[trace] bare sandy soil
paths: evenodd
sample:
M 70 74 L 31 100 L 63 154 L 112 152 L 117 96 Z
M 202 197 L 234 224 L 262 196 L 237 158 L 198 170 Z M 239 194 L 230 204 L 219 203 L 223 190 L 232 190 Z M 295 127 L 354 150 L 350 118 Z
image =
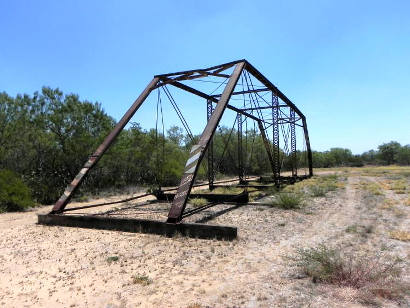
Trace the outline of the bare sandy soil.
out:
M 37 225 L 37 213 L 48 213 L 50 206 L 23 213 L 0 214 L 0 307 L 361 307 L 366 305 L 357 294 L 358 290 L 314 283 L 295 269 L 288 257 L 294 255 L 298 248 L 313 247 L 321 243 L 344 247 L 348 250 L 369 254 L 382 252 L 408 260 L 410 256 L 410 242 L 391 239 L 391 232 L 397 230 L 410 231 L 409 215 L 410 206 L 406 205 L 408 194 L 398 194 L 385 185 L 386 177 L 366 176 L 361 174 L 345 173 L 345 187 L 329 193 L 324 197 L 309 198 L 305 208 L 297 210 L 286 210 L 259 205 L 244 206 L 213 219 L 210 224 L 234 225 L 238 227 L 238 239 L 233 241 L 200 240 L 179 237 L 175 238 L 129 233 Z M 381 306 L 396 307 L 409 305 L 409 297 L 397 301 L 375 299 Z M 365 183 L 380 183 L 383 195 L 374 195 L 363 189 Z M 147 276 L 147 283 L 135 283 L 134 276 Z M 404 277 L 404 281 L 410 281 L 410 274 L 407 266 Z M 385 199 L 393 200 L 394 206 L 387 206 Z M 115 262 L 108 257 L 119 257 Z M 356 232 L 348 232 L 349 227 Z

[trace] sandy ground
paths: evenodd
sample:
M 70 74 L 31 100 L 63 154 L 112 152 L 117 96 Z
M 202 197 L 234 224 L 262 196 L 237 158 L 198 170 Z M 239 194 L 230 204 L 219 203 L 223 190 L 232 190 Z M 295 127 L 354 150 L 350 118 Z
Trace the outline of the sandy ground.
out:
M 394 210 L 382 207 L 383 198 L 370 195 L 360 187 L 363 182 L 381 182 L 385 178 L 347 174 L 346 186 L 323 197 L 309 199 L 305 208 L 298 210 L 285 210 L 258 205 L 244 206 L 211 220 L 210 224 L 234 225 L 238 227 L 238 239 L 231 242 L 182 238 L 167 238 L 159 236 L 74 228 L 41 226 L 36 224 L 38 213 L 48 213 L 50 206 L 23 213 L 0 214 L 0 307 L 7 307 L 327 307 L 361 307 L 365 305 L 359 301 L 355 290 L 316 284 L 296 271 L 288 257 L 293 255 L 297 248 L 307 248 L 322 243 L 341 245 L 349 249 L 366 253 L 383 250 L 390 254 L 406 259 L 410 258 L 410 242 L 390 239 L 389 233 L 394 230 L 410 230 L 409 216 L 410 208 L 404 204 L 409 195 L 399 195 L 386 188 L 383 197 L 397 200 Z M 133 276 L 147 276 L 151 282 L 147 285 L 134 283 Z M 378 299 L 381 306 L 398 307 L 401 303 Z M 359 231 L 352 233 L 345 230 L 350 226 L 357 226 Z M 117 261 L 109 262 L 108 257 L 117 256 Z M 403 299 L 400 306 L 406 306 L 409 302 Z M 403 279 L 409 281 L 409 270 Z

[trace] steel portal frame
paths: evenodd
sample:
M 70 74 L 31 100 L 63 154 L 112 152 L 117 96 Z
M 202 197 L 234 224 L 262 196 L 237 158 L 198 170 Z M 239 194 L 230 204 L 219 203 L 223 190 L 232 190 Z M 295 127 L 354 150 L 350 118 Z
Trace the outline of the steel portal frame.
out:
M 238 129 L 238 156 L 240 184 L 244 185 L 244 170 L 242 150 L 242 117 L 248 118 L 257 122 L 264 144 L 271 167 L 273 180 L 278 186 L 282 181 L 293 182 L 297 179 L 297 165 L 295 125 L 303 128 L 309 171 L 308 176 L 313 176 L 312 157 L 306 119 L 302 112 L 271 82 L 246 60 L 239 60 L 207 68 L 157 75 L 151 81 L 99 147 L 89 158 L 78 174 L 67 187 L 62 195 L 55 204 L 50 214 L 62 214 L 73 195 L 88 173 L 97 163 L 135 113 L 154 89 L 170 85 L 203 98 L 207 100 L 207 124 L 198 141 L 191 149 L 182 177 L 168 214 L 167 223 L 177 224 L 182 220 L 189 195 L 193 186 L 198 169 L 207 149 L 208 151 L 208 176 L 210 188 L 214 186 L 213 155 L 212 139 L 216 129 L 226 109 L 230 109 L 237 113 Z M 292 179 L 286 179 L 280 175 L 279 152 L 279 126 L 286 123 L 291 125 L 291 143 Z M 209 95 L 181 82 L 206 77 L 207 76 L 221 77 L 229 79 L 221 94 Z M 257 95 L 262 92 L 271 92 L 272 98 L 271 106 L 264 107 L 239 108 L 229 104 L 231 96 L 248 94 Z M 243 72 L 245 72 L 263 84 L 264 88 L 234 91 L 240 77 Z M 272 109 L 272 118 L 271 122 L 264 120 L 260 113 L 264 109 Z M 288 117 L 279 114 L 280 107 L 285 107 L 290 109 Z M 272 144 L 268 139 L 266 131 L 272 125 Z M 226 75 L 225 71 L 233 68 L 232 73 Z M 280 98 L 283 104 L 278 103 Z M 259 112 L 256 116 L 253 111 Z M 215 109 L 212 104 L 216 104 Z M 303 124 L 298 124 L 299 120 Z

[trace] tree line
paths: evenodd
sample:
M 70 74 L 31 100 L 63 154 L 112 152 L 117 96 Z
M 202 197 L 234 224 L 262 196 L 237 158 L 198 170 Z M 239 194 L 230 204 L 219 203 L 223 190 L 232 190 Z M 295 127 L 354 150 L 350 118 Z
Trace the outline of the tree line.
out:
M 17 95 L 13 97 L 4 92 L 0 93 L 0 185 L 0 210 L 6 199 L 16 195 L 28 196 L 28 189 L 36 202 L 47 204 L 54 203 L 66 186 L 75 176 L 85 162 L 116 124 L 115 120 L 104 111 L 99 103 L 80 100 L 79 96 L 74 94 L 64 95 L 61 90 L 44 87 L 40 92 L 36 92 L 32 95 Z M 123 130 L 116 140 L 97 165 L 89 174 L 81 187 L 81 191 L 94 192 L 111 187 L 123 187 L 128 185 L 167 186 L 178 184 L 191 146 L 197 141 L 198 135 L 191 140 L 178 126 L 171 127 L 165 135 L 153 129 L 145 130 L 137 123 L 131 123 L 129 127 Z M 359 166 L 366 164 L 410 164 L 410 145 L 402 146 L 395 141 L 380 146 L 376 152 L 372 150 L 359 155 L 353 155 L 349 149 L 335 148 L 325 152 L 313 152 L 314 167 Z M 213 140 L 216 172 L 218 176 L 238 174 L 237 158 L 238 132 L 222 126 L 217 131 Z M 245 153 L 245 169 L 248 174 L 261 174 L 270 169 L 263 142 L 258 132 L 250 130 L 243 137 L 243 147 L 248 149 Z M 287 171 L 291 166 L 291 158 L 281 151 L 282 169 Z M 208 162 L 204 159 L 198 174 L 199 179 L 206 178 Z M 298 152 L 298 158 L 302 163 L 305 153 Z M 16 191 L 6 192 L 6 186 L 10 189 Z
M 358 155 L 353 155 L 351 150 L 342 148 L 332 148 L 328 151 L 321 152 L 315 151 L 312 152 L 313 160 L 313 166 L 317 168 L 324 168 L 345 166 L 358 167 L 366 165 L 389 165 L 393 164 L 402 165 L 410 165 L 410 145 L 402 145 L 398 142 L 394 141 L 390 141 L 390 142 L 379 145 L 377 150 L 370 150 Z

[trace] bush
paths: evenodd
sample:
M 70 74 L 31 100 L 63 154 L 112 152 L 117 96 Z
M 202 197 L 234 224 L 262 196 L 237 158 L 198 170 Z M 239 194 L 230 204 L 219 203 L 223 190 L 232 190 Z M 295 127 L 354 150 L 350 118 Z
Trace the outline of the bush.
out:
M 13 211 L 21 211 L 29 207 L 34 205 L 31 195 L 31 191 L 22 181 L 16 174 L 9 170 L 0 170 L 0 212 Z
M 315 197 L 321 197 L 325 196 L 328 191 L 323 185 L 313 185 L 309 187 L 309 190 L 312 196 Z
M 275 196 L 275 198 L 272 202 L 272 205 L 278 206 L 284 209 L 296 209 L 301 207 L 304 203 L 304 197 L 302 193 L 284 192 Z
M 362 289 L 375 295 L 391 299 L 400 297 L 403 290 L 403 283 L 400 278 L 402 268 L 403 260 L 396 258 L 389 260 L 384 259 L 379 256 L 369 257 L 362 257 L 351 255 L 343 255 L 339 249 L 330 248 L 322 244 L 313 248 L 303 249 L 299 249 L 295 258 L 296 264 L 305 275 L 312 278 L 312 282 L 334 284 L 343 287 L 350 287 L 358 289 Z

